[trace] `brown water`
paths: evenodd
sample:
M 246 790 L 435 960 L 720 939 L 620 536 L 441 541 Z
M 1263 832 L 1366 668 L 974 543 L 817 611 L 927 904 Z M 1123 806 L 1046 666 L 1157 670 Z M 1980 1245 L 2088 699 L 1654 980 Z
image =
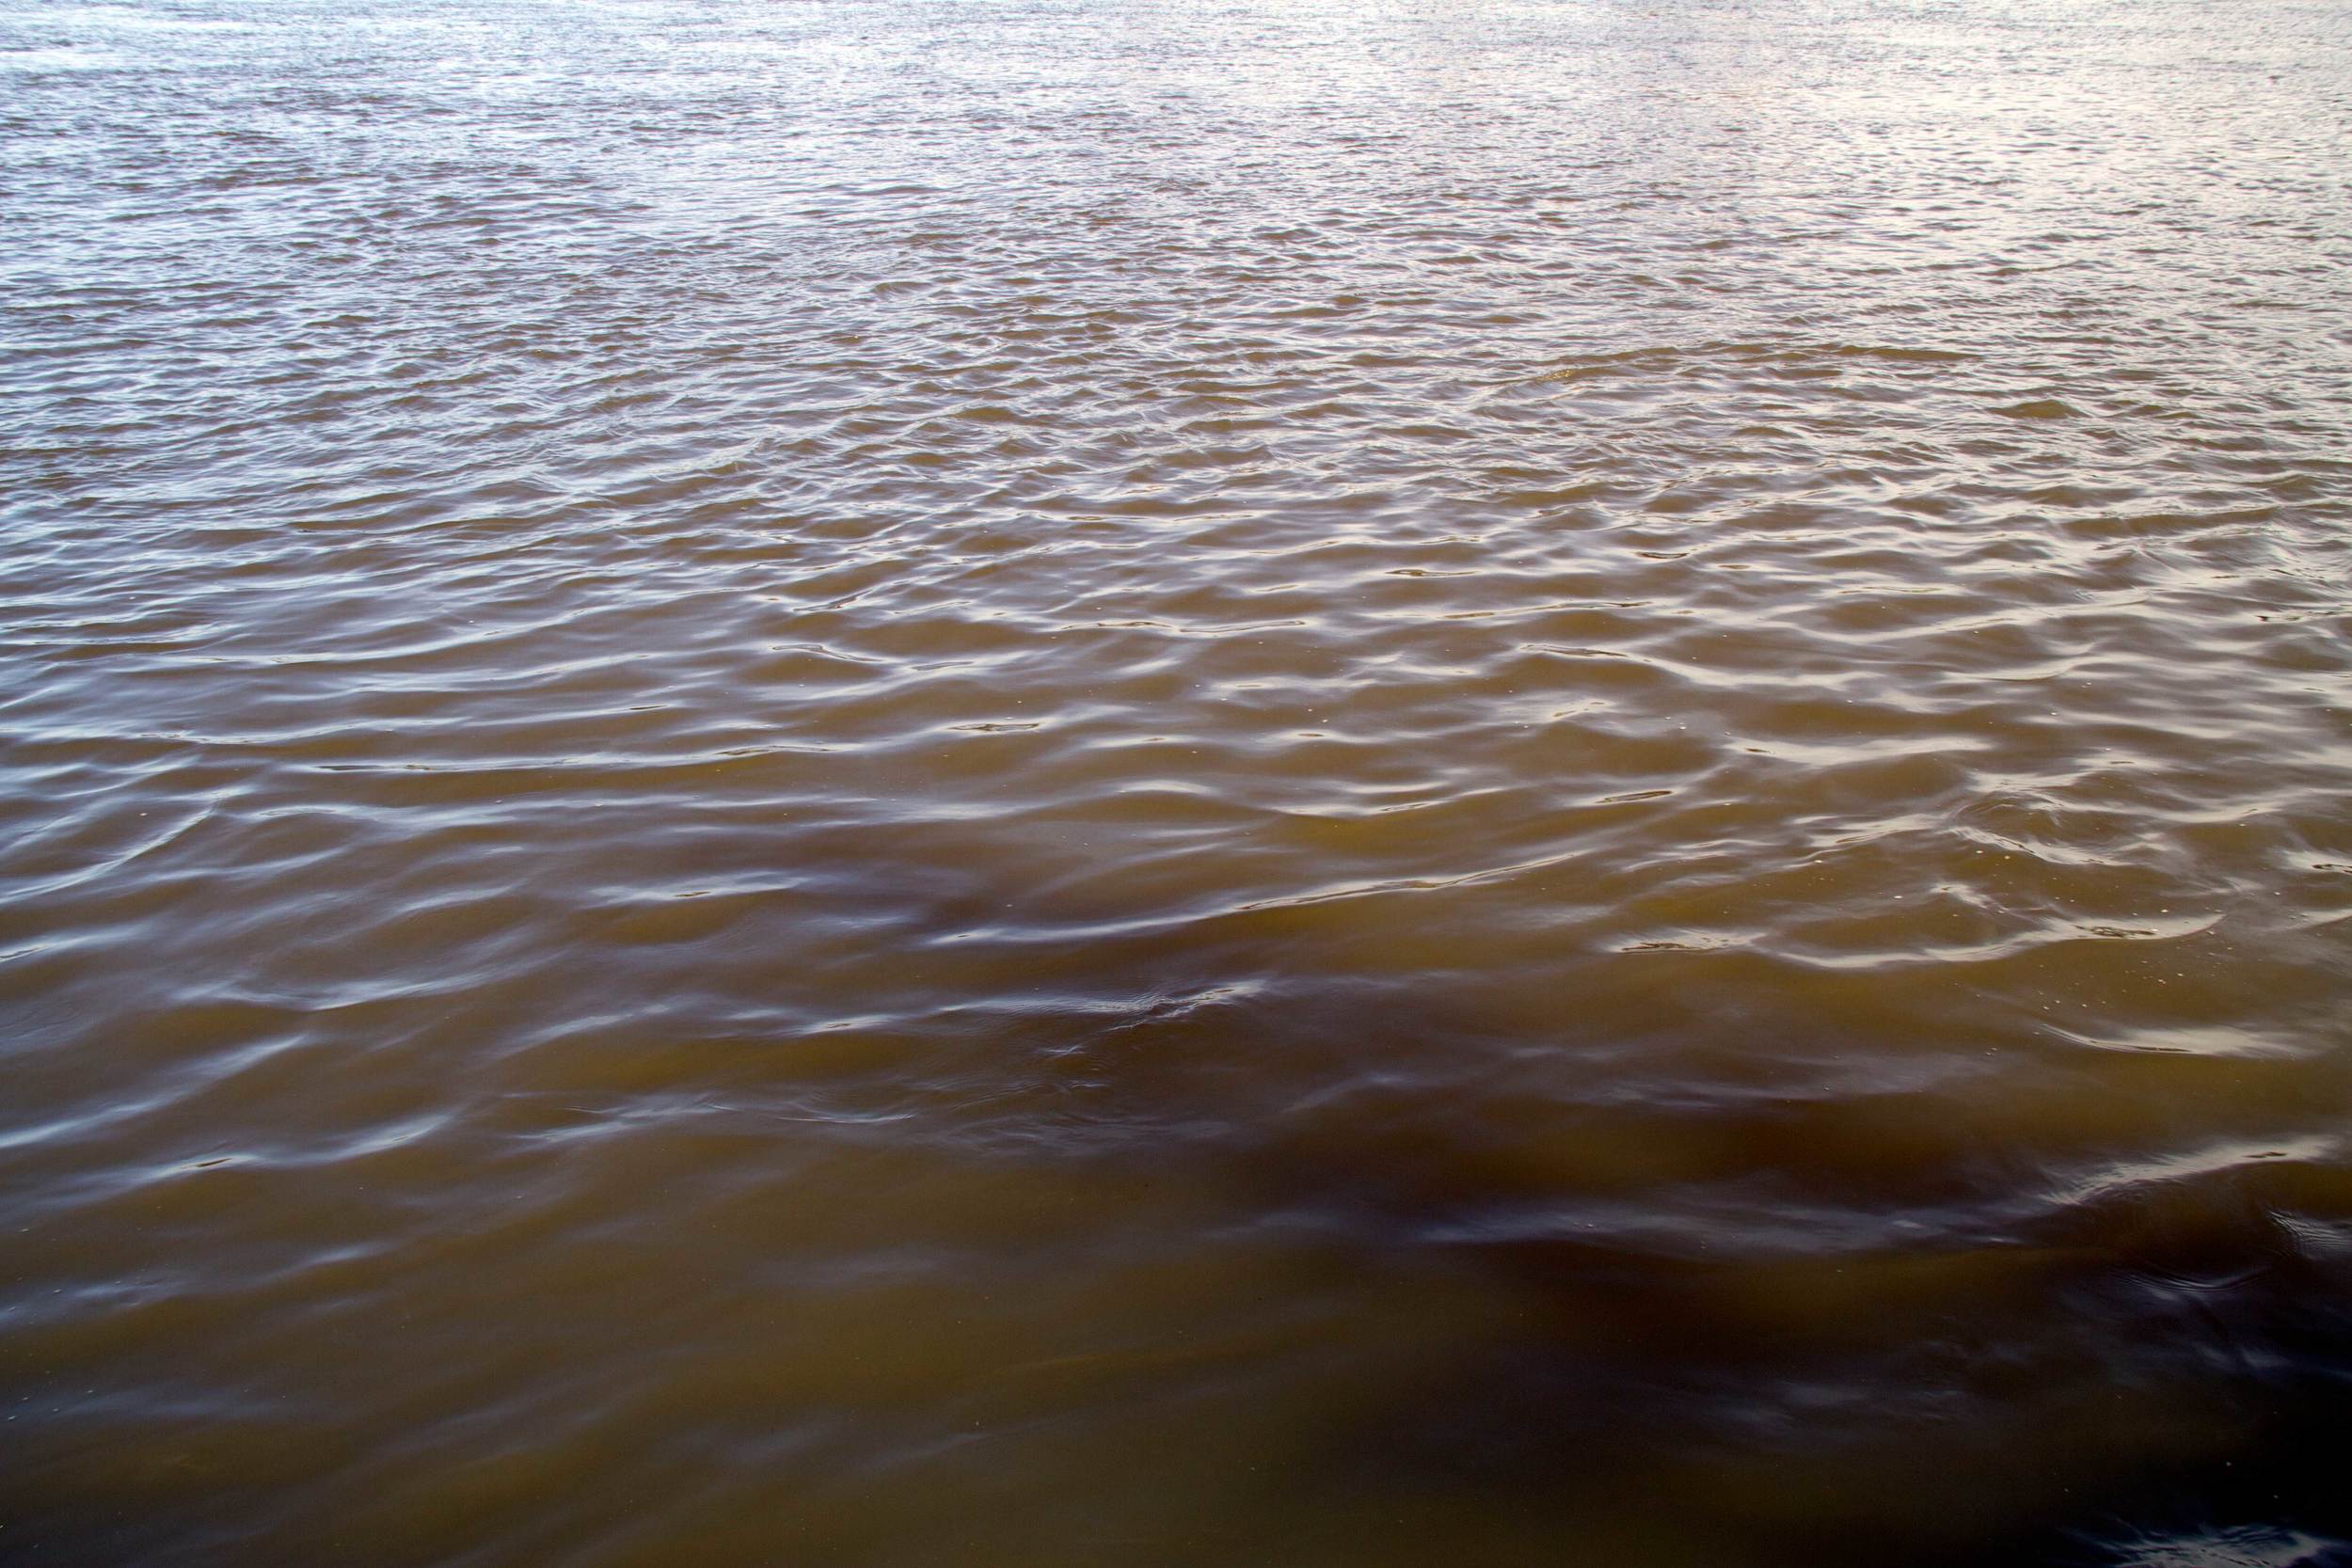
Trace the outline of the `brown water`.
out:
M 2097 0 L 632 3 L 628 0 L 8 0 L 0 8 L 0 1559 L 58 1564 L 1431 1565 L 2283 1564 L 2352 1561 L 2352 26 L 2342 5 Z

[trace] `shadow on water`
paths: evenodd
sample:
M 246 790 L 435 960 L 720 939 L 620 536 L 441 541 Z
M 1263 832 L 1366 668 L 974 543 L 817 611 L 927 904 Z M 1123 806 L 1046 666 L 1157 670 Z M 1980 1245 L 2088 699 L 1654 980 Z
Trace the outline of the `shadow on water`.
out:
M 1824 1098 L 1734 1092 L 1693 1080 L 1582 1107 L 1527 1091 L 1529 1053 L 1561 1069 L 1586 1054 L 1568 1027 L 1537 1048 L 1423 997 L 1341 1006 L 1228 1004 L 1105 1036 L 1094 1049 L 1125 1061 L 1216 1057 L 1236 1043 L 1344 1061 L 1357 1088 L 1267 1121 L 1177 1110 L 1146 1066 L 1125 1082 L 1155 1124 L 1216 1121 L 1217 1148 L 1191 1156 L 1249 1222 L 1294 1233 L 1335 1273 L 1480 1303 L 1381 1363 L 1378 1384 L 1267 1486 L 1290 1507 L 1313 1498 L 1365 1532 L 1349 1549 L 1397 1561 L 1473 1543 L 1487 1560 L 1788 1562 L 2342 1562 L 2352 1524 L 2336 1439 L 2352 1415 L 2351 1172 L 2290 1151 L 2069 1190 L 2034 1175 L 2063 1151 L 1986 1145 L 1963 1107 L 1930 1094 Z M 1436 1058 L 1495 1063 L 1484 1091 L 1439 1098 L 1376 1067 Z

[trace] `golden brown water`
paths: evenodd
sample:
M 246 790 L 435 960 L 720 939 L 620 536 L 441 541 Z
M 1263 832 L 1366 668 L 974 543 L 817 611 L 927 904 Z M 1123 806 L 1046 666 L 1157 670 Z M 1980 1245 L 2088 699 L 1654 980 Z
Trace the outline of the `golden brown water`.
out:
M 2340 4 L 2074 0 L 1710 2 L 193 0 L 78 7 L 0 4 L 0 1560 L 41 1564 L 272 1564 L 1830 1568 L 1932 1563 L 2342 1564 L 2351 1556 L 2352 1001 L 2352 29 Z

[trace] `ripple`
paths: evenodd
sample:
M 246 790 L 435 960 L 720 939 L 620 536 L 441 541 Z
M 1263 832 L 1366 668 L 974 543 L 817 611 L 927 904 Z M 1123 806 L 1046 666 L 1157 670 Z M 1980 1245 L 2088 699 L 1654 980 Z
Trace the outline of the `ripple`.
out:
M 16 1549 L 56 1562 L 725 1560 L 1246 1563 L 2321 1563 L 2342 1555 L 2352 1179 L 2343 1142 L 2351 701 L 2341 27 L 2286 0 L 2213 16 L 2162 0 L 2058 8 L 1362 7 L 713 8 L 683 0 L 0 4 L 0 607 L 1 1385 L 15 1443 L 0 1499 Z

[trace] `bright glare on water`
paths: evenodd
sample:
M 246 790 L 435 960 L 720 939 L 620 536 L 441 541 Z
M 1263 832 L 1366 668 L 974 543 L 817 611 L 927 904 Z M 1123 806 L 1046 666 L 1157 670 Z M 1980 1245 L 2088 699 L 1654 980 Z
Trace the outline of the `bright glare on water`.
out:
M 2314 1568 L 2352 1553 L 2352 10 L 2309 0 L 0 0 L 0 1562 L 59 1565 L 550 1568 Z

